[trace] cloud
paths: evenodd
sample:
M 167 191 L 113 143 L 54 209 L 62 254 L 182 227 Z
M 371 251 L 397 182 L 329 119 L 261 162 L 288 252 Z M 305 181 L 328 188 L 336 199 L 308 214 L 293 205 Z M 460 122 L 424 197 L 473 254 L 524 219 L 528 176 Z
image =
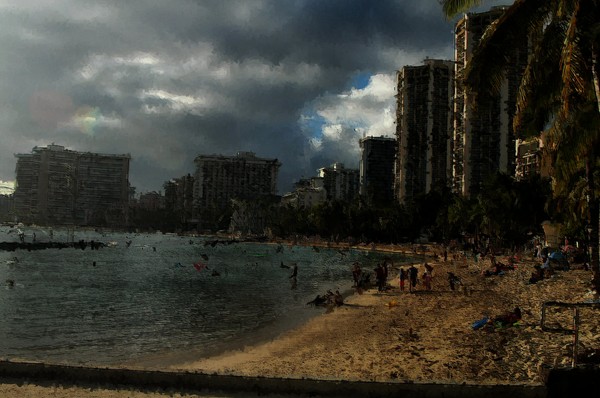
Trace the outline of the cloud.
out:
M 299 177 L 315 174 L 317 168 L 340 160 L 355 168 L 358 161 L 358 139 L 364 135 L 393 135 L 395 71 L 405 65 L 419 63 L 426 57 L 447 58 L 452 56 L 452 24 L 445 20 L 437 3 L 402 0 L 366 0 L 344 1 L 299 0 L 293 1 L 259 0 L 140 2 L 76 0 L 55 0 L 51 2 L 5 0 L 0 5 L 0 103 L 4 112 L 0 113 L 0 180 L 14 180 L 15 160 L 13 153 L 28 153 L 35 145 L 59 144 L 75 150 L 131 154 L 130 182 L 140 191 L 159 190 L 165 181 L 192 172 L 194 156 L 205 153 L 233 154 L 246 150 L 281 161 L 279 192 L 286 192 Z M 366 82 L 357 85 L 357 76 Z
M 360 157 L 359 140 L 365 136 L 384 136 L 393 137 L 395 133 L 395 75 L 383 74 L 378 74 L 370 76 L 365 88 L 352 88 L 343 92 L 324 95 L 314 101 L 301 118 L 301 122 L 305 125 L 305 133 L 313 136 L 309 138 L 314 155 L 312 166 L 318 168 L 329 164 L 315 164 L 326 160 L 330 163 L 341 162 L 351 168 L 358 168 L 358 162 Z M 318 119 L 318 130 L 316 123 Z
M 8 195 L 13 193 L 14 189 L 14 181 L 4 181 L 0 180 L 0 195 Z

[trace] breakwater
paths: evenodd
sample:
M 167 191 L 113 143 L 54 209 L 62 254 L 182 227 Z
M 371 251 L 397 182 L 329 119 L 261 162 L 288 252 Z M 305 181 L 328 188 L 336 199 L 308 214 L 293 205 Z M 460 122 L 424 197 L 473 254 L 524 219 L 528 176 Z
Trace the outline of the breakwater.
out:
M 74 248 L 84 250 L 89 247 L 92 250 L 98 249 L 106 246 L 106 244 L 102 242 L 80 240 L 76 242 L 54 242 L 50 241 L 46 242 L 0 242 L 0 250 L 5 251 L 27 250 L 28 251 L 34 250 L 57 249 Z

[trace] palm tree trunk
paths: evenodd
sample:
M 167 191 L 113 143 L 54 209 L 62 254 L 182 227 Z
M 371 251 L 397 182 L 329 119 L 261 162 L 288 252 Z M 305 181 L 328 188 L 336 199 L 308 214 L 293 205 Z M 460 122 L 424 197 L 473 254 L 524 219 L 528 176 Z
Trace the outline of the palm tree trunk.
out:
M 600 66 L 598 63 L 598 46 L 592 43 L 592 69 L 593 83 L 595 95 L 597 103 L 598 110 L 600 113 L 600 83 L 599 70 Z
M 595 162 L 594 152 L 591 150 L 586 159 L 586 174 L 588 189 L 589 200 L 588 205 L 588 221 L 590 229 L 590 235 L 591 257 L 590 265 L 592 269 L 592 286 L 596 296 L 600 295 L 600 269 L 599 236 L 599 210 L 598 199 L 595 194 L 594 168 Z
M 590 193 L 589 212 L 589 220 L 591 229 L 590 238 L 590 243 L 592 251 L 591 264 L 593 275 L 592 284 L 597 296 L 600 295 L 600 272 L 599 249 L 600 242 L 599 237 L 599 229 L 600 219 L 598 199 L 596 197 L 594 189 L 595 187 L 594 175 L 595 157 L 594 158 L 593 148 L 586 160 L 586 176 L 588 184 L 588 189 Z M 599 72 L 600 66 L 598 62 L 598 47 L 594 41 L 592 45 L 592 71 L 594 91 L 595 93 L 598 110 L 600 114 L 600 81 Z

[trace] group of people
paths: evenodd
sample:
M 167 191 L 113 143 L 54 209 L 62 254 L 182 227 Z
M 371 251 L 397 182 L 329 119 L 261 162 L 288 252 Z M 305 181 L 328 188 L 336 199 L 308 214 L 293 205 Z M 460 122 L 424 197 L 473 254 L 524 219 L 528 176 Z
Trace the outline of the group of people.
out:
M 399 272 L 400 288 L 401 292 L 405 290 L 405 286 L 407 279 L 409 282 L 409 292 L 415 290 L 418 282 L 418 270 L 413 263 L 408 269 L 400 268 Z M 432 276 L 426 272 L 424 275 L 424 283 L 427 288 L 428 285 L 428 290 L 431 290 L 431 286 Z
M 403 267 L 399 269 L 398 277 L 400 290 L 404 292 L 408 280 L 408 290 L 411 292 L 415 290 L 419 282 L 419 270 L 414 264 L 407 268 Z M 390 261 L 384 261 L 378 264 L 374 271 L 378 292 L 384 291 L 388 288 L 387 281 L 389 275 Z M 355 262 L 352 267 L 352 274 L 354 283 L 353 287 L 360 290 L 369 287 L 365 285 L 369 282 L 369 273 L 365 273 L 358 262 Z M 426 268 L 421 277 L 422 282 L 425 290 L 432 290 L 433 274 L 433 268 L 429 263 L 424 263 L 422 267 Z M 455 278 L 452 283 L 457 283 Z
M 499 328 L 503 328 L 512 326 L 517 325 L 522 318 L 522 313 L 520 307 L 516 306 L 513 310 L 504 313 L 493 317 L 485 316 L 483 318 L 472 323 L 471 327 L 473 330 L 484 329 L 491 330 Z
M 416 290 L 416 287 L 419 282 L 419 271 L 417 267 L 413 263 L 408 269 L 400 268 L 399 274 L 400 286 L 400 290 L 404 291 L 405 289 L 407 279 L 409 283 L 408 286 L 410 292 Z M 429 263 L 424 263 L 423 266 L 425 269 L 421 277 L 424 288 L 428 291 L 432 290 L 433 274 L 433 268 Z
M 433 289 L 434 267 L 430 264 L 426 262 L 422 264 L 423 271 L 421 274 L 418 267 L 413 264 L 408 267 L 400 267 L 398 273 L 399 287 L 401 292 L 407 289 L 410 292 L 416 291 L 419 284 L 421 283 L 424 291 L 430 291 Z M 353 287 L 361 293 L 362 289 L 368 288 L 368 285 L 370 273 L 363 271 L 359 263 L 355 262 L 352 267 L 352 274 L 354 283 Z M 389 263 L 385 261 L 378 264 L 374 271 L 378 292 L 385 291 L 388 287 L 387 283 L 389 271 Z M 456 290 L 457 285 L 461 284 L 461 279 L 454 273 L 448 271 L 448 283 L 451 290 Z
M 505 264 L 497 261 L 494 255 L 490 253 L 489 255 L 490 261 L 490 268 L 485 270 L 482 269 L 482 275 L 484 276 L 503 275 L 506 271 L 515 270 L 514 260 L 511 256 L 509 259 L 509 264 Z
M 327 306 L 325 307 L 334 306 L 340 306 L 344 304 L 344 299 L 341 293 L 337 289 L 334 294 L 331 290 L 327 290 L 326 294 L 322 295 L 318 295 L 311 301 L 305 304 L 308 305 L 321 306 Z
M 375 269 L 375 274 L 377 283 L 378 291 L 381 292 L 386 290 L 387 288 L 387 280 L 389 271 L 387 262 L 383 262 L 385 263 L 379 263 Z

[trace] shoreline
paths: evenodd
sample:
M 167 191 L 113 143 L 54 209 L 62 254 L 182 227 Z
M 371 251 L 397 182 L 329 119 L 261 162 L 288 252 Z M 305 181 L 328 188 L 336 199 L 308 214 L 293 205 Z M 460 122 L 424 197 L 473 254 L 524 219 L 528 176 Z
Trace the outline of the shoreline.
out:
M 515 271 L 508 271 L 504 276 L 482 277 L 481 265 L 469 260 L 461 264 L 434 262 L 434 285 L 432 291 L 424 291 L 421 284 L 415 293 L 400 292 L 395 277 L 391 278 L 392 288 L 383 293 L 373 289 L 349 297 L 344 305 L 317 317 L 272 341 L 174 366 L 173 370 L 197 371 L 230 375 L 313 378 L 331 378 L 361 381 L 429 381 L 488 384 L 505 382 L 542 383 L 544 368 L 569 363 L 568 352 L 564 348 L 572 339 L 545 332 L 540 329 L 541 307 L 545 301 L 579 302 L 591 298 L 585 284 L 591 275 L 590 271 L 575 270 L 558 273 L 552 278 L 532 285 L 526 283 L 535 261 L 522 259 Z M 492 316 L 511 310 L 519 305 L 525 313 L 519 326 L 493 331 L 471 330 L 470 325 L 485 315 Z M 444 279 L 447 271 L 461 274 L 464 284 L 462 291 L 451 291 Z M 600 345 L 598 325 L 582 327 L 582 340 L 587 339 L 586 344 Z M 506 257 L 497 259 L 506 263 Z
M 216 348 L 208 350 L 202 349 L 174 353 L 166 352 L 154 354 L 116 365 L 121 368 L 144 369 L 160 370 L 165 369 L 177 369 L 178 364 L 194 361 L 182 359 L 192 357 L 213 358 L 228 354 L 232 352 L 244 351 L 250 348 L 271 342 L 278 339 L 303 327 L 312 320 L 323 316 L 335 310 L 332 306 L 328 307 L 319 307 L 307 309 L 301 319 L 297 320 L 287 319 L 284 324 L 280 324 L 275 328 L 267 326 L 240 341 L 225 343 Z M 375 249 L 368 247 L 352 247 L 348 248 L 342 246 L 334 247 L 322 242 L 318 243 L 302 244 L 290 242 L 257 242 L 240 241 L 240 243 L 253 243 L 264 245 L 301 246 L 307 248 L 316 247 L 321 249 L 338 250 L 358 250 L 370 252 L 390 253 L 406 256 L 406 261 L 400 265 L 396 265 L 390 268 L 390 279 L 399 267 L 407 267 L 413 264 L 419 266 L 422 262 L 415 262 L 415 256 L 425 257 L 425 254 L 417 255 L 408 250 L 400 251 L 387 248 L 387 250 L 379 248 Z M 357 296 L 356 289 L 352 284 L 352 278 L 350 270 L 351 266 L 348 262 L 348 273 L 347 284 L 339 289 L 347 305 L 353 306 L 348 300 L 353 301 L 352 296 Z M 370 270 L 376 264 L 369 264 L 365 269 Z
M 248 377 L 336 380 L 383 383 L 425 383 L 430 382 L 454 384 L 496 385 L 513 384 L 533 386 L 542 385 L 544 375 L 551 367 L 568 365 L 571 337 L 545 332 L 540 329 L 541 307 L 545 301 L 580 302 L 591 299 L 589 284 L 591 272 L 578 269 L 556 273 L 552 277 L 534 284 L 526 283 L 537 260 L 522 258 L 517 263 L 517 268 L 499 276 L 484 277 L 481 272 L 489 266 L 489 259 L 484 259 L 477 263 L 471 258 L 455 258 L 451 252 L 447 263 L 433 255 L 439 246 L 426 246 L 428 251 L 419 266 L 426 261 L 434 267 L 433 291 L 425 291 L 420 283 L 416 293 L 400 292 L 396 275 L 392 272 L 388 280 L 389 289 L 379 293 L 375 288 L 347 297 L 344 305 L 317 315 L 306 322 L 267 341 L 249 344 L 212 357 L 174 360 L 169 366 L 159 365 L 152 369 Z M 523 308 L 523 318 L 518 326 L 488 330 L 472 330 L 470 325 L 484 315 L 492 316 L 512 309 L 516 304 Z M 582 324 L 581 343 L 588 347 L 600 347 L 600 326 Z M 460 290 L 450 291 L 445 272 L 454 272 L 464 280 Z M 118 395 L 112 390 L 105 395 L 99 391 L 97 397 L 130 397 L 134 394 Z M 78 390 L 71 395 L 65 392 L 64 397 L 92 397 Z M 401 253 L 413 255 L 412 246 L 406 245 Z M 140 392 L 140 397 L 169 396 L 174 394 L 150 395 Z M 507 256 L 497 256 L 498 262 L 507 263 Z M 289 242 L 296 245 L 317 246 L 310 243 Z M 40 395 L 18 395 L 14 397 L 31 397 Z M 0 388 L 0 393 L 8 386 L 4 383 Z M 322 247 L 334 248 L 324 242 Z M 365 250 L 379 250 L 368 246 Z M 273 244 L 286 244 L 282 242 L 269 242 Z

